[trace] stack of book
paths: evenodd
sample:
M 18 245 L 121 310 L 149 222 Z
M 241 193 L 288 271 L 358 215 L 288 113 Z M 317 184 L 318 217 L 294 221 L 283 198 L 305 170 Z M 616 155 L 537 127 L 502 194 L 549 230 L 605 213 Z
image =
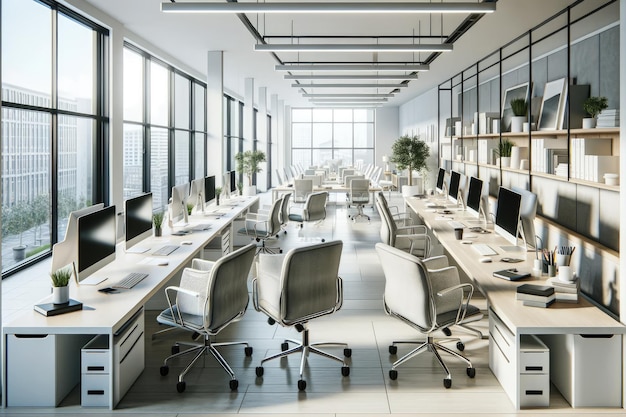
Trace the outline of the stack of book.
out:
M 580 285 L 578 278 L 574 281 L 570 282 L 559 281 L 558 277 L 548 278 L 548 284 L 554 288 L 555 292 L 555 297 L 556 301 L 561 302 L 578 303 L 578 296 Z
M 597 127 L 601 128 L 603 127 L 607 128 L 614 127 L 619 127 L 619 123 L 620 115 L 619 110 L 615 109 L 606 109 L 599 114 L 597 118 Z
M 524 284 L 517 287 L 516 296 L 516 300 L 522 300 L 524 306 L 541 307 L 548 307 L 555 302 L 556 297 L 554 287 L 547 285 Z

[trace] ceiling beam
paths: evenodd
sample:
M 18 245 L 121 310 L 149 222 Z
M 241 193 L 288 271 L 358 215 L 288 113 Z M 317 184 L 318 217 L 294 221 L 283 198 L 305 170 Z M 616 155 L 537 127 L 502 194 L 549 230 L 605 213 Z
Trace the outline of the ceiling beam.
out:
M 418 79 L 418 74 L 379 75 L 375 74 L 371 75 L 358 75 L 352 74 L 350 75 L 284 75 L 283 79 L 290 80 L 413 80 Z
M 453 50 L 453 44 L 358 44 L 348 44 L 333 43 L 329 44 L 254 44 L 254 51 L 275 52 L 373 52 L 449 52 Z
M 348 71 L 352 72 L 359 71 L 369 71 L 376 72 L 381 71 L 408 72 L 429 71 L 429 65 L 413 64 L 377 64 L 357 64 L 353 65 L 349 64 L 322 64 L 318 65 L 314 64 L 301 64 L 275 65 L 275 71 L 306 71 L 310 72 L 315 71 Z

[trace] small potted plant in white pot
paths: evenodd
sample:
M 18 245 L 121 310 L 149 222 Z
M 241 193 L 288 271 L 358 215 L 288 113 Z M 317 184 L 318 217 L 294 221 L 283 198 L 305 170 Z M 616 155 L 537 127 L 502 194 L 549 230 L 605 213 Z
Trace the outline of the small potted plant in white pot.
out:
M 220 197 L 222 193 L 222 187 L 216 187 L 215 190 L 216 205 L 219 206 L 220 204 Z
M 511 119 L 511 132 L 519 133 L 523 131 L 523 124 L 526 120 L 527 112 L 527 101 L 523 98 L 516 98 L 511 100 L 511 109 L 514 115 Z
M 582 123 L 582 129 L 591 129 L 596 127 L 597 121 L 597 116 L 604 110 L 608 107 L 608 101 L 607 97 L 601 96 L 591 96 L 583 102 L 583 107 L 585 111 L 591 117 L 583 118 Z
M 514 144 L 510 140 L 506 139 L 502 139 L 498 145 L 498 149 L 497 153 L 499 157 L 501 167 L 506 168 L 510 167 L 511 161 L 511 151 Z
M 162 225 L 164 217 L 164 213 L 163 211 L 159 211 L 154 213 L 153 214 L 153 218 L 152 216 L 154 227 L 154 233 L 155 237 L 159 237 L 162 236 Z
M 264 152 L 257 150 L 249 150 L 244 152 L 240 152 L 235 155 L 235 159 L 237 164 L 236 169 L 237 172 L 246 176 L 248 180 L 246 185 L 244 185 L 243 194 L 247 196 L 256 195 L 256 186 L 252 185 L 253 175 L 262 171 L 259 163 L 266 162 L 266 156 Z
M 70 268 L 65 268 L 54 271 L 50 275 L 52 283 L 52 292 L 53 298 L 52 302 L 55 304 L 65 304 L 69 302 L 69 282 L 71 278 L 72 273 Z

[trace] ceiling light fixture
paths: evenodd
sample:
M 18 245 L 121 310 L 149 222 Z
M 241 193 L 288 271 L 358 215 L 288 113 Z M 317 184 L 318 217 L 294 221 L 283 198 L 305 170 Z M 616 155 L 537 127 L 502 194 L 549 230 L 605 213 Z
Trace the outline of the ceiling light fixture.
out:
M 395 96 L 391 93 L 375 93 L 369 94 L 365 93 L 351 94 L 346 93 L 346 94 L 341 93 L 333 94 L 318 94 L 304 93 L 302 97 L 313 98 L 390 98 Z
M 413 80 L 418 79 L 418 74 L 399 74 L 397 75 L 284 75 L 284 80 Z
M 286 64 L 284 65 L 275 65 L 275 71 L 290 71 L 294 72 L 299 71 L 305 71 L 309 72 L 316 71 L 352 71 L 350 72 L 370 71 L 377 72 L 388 71 L 399 72 L 397 71 L 410 72 L 414 72 L 429 71 L 429 65 L 417 64 Z
M 453 44 L 254 44 L 254 51 L 271 52 L 363 52 L 449 52 L 453 50 Z
M 439 3 L 422 3 L 378 2 L 370 3 L 364 2 L 360 3 L 338 2 L 320 2 L 302 3 L 298 2 L 270 3 L 251 3 L 229 2 L 225 3 L 203 2 L 162 2 L 161 7 L 162 12 L 201 13 L 351 13 L 423 13 L 427 14 L 436 13 L 493 13 L 496 9 L 496 2 L 471 3 L 467 2 Z
M 352 84 L 348 83 L 334 84 L 313 84 L 315 83 L 307 84 L 299 84 L 295 83 L 290 85 L 291 87 L 302 88 L 401 88 L 408 87 L 408 84 L 374 84 L 370 83 L 364 84 Z

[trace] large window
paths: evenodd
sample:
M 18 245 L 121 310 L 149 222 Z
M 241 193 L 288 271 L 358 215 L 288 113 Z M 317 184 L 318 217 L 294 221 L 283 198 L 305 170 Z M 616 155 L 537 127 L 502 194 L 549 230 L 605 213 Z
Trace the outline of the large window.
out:
M 52 0 L 1 0 L 2 23 L 2 161 L 2 260 L 3 276 L 10 273 L 50 252 L 50 248 L 64 233 L 69 211 L 100 201 L 107 202 L 107 174 L 102 165 L 105 155 L 105 140 L 108 122 L 103 98 L 106 94 L 107 67 L 106 48 L 108 31 Z
M 323 165 L 328 159 L 341 159 L 344 165 L 350 165 L 360 161 L 366 164 L 374 162 L 374 110 L 368 109 L 334 109 L 312 108 L 293 108 L 292 113 L 292 128 L 291 132 L 292 150 L 292 163 L 304 166 L 317 165 Z
M 123 178 L 125 198 L 147 191 L 153 191 L 153 205 L 156 210 L 161 210 L 166 206 L 172 186 L 188 182 L 192 179 L 202 177 L 207 173 L 206 160 L 206 85 L 132 45 L 126 44 L 124 50 L 124 172 Z

